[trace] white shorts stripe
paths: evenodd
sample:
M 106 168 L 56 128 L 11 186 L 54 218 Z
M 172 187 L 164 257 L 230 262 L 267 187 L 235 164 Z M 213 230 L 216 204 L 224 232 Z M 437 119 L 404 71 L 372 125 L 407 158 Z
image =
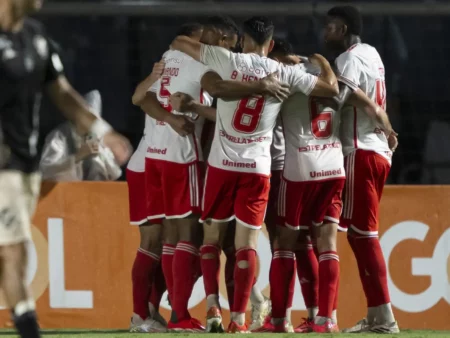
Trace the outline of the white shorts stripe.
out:
M 203 192 L 202 201 L 202 205 L 201 206 L 203 212 L 204 210 L 204 206 L 206 194 L 206 189 L 208 173 L 209 168 L 207 168 L 204 181 Z
M 354 177 L 355 173 L 354 171 L 355 167 L 355 158 L 356 152 L 353 152 L 347 156 L 347 163 L 346 168 L 347 179 L 345 187 L 345 193 L 344 206 L 343 217 L 346 219 L 351 219 L 353 215 L 354 195 L 354 187 L 355 181 Z

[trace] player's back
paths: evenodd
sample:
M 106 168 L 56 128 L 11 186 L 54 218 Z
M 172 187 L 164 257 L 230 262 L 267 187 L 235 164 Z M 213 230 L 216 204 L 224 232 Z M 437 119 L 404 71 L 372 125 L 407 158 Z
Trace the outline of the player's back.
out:
M 214 139 L 210 155 L 208 161 L 210 165 L 227 170 L 257 173 L 265 175 L 270 175 L 271 160 L 270 149 L 276 120 L 282 104 L 272 97 L 256 96 L 236 101 L 218 101 L 216 127 Z M 290 84 L 297 80 L 307 82 L 300 73 L 297 77 L 293 67 L 284 66 L 271 59 L 254 54 L 227 53 L 218 67 L 211 67 L 225 80 L 248 81 L 257 81 L 279 70 L 280 81 Z M 315 79 L 308 78 L 309 82 L 301 85 L 303 90 L 310 91 L 315 84 Z
M 340 122 L 340 114 L 315 98 L 309 97 L 301 93 L 295 93 L 284 102 L 281 111 L 281 115 L 286 142 L 286 155 L 283 176 L 290 181 L 304 181 L 321 180 L 333 178 L 340 178 L 345 176 L 341 143 L 339 138 Z M 296 66 L 303 68 L 309 73 L 319 75 L 320 69 L 308 63 Z
M 173 114 L 185 115 L 195 122 L 195 134 L 183 137 L 176 133 L 167 123 L 153 119 L 147 119 L 146 126 L 145 138 L 148 145 L 147 157 L 181 163 L 187 163 L 199 160 L 203 160 L 200 142 L 204 119 L 193 113 L 180 113 L 172 109 L 169 102 L 170 95 L 176 92 L 182 92 L 190 95 L 198 102 L 208 105 L 212 104 L 212 98 L 205 92 L 201 88 L 200 81 L 203 75 L 207 71 L 207 67 L 191 58 L 191 57 L 179 51 L 169 50 L 164 54 L 165 66 L 164 72 L 161 78 L 151 87 L 151 91 L 155 93 L 162 107 Z
M 386 108 L 385 68 L 380 56 L 375 48 L 367 44 L 357 43 L 337 58 L 336 64 L 341 74 L 339 80 L 346 84 L 353 89 L 359 88 L 371 99 L 384 109 Z M 372 150 L 380 154 L 390 161 L 392 154 L 388 147 L 387 138 L 380 128 L 378 128 L 376 120 L 364 112 L 353 107 L 345 106 L 342 111 L 342 132 L 341 136 L 344 149 L 344 154 L 347 155 L 356 149 Z

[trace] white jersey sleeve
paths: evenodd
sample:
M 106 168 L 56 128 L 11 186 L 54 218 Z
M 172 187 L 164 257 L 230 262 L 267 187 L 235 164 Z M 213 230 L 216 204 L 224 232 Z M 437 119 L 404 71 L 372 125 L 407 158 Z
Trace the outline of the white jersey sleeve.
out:
M 233 53 L 224 48 L 216 46 L 213 46 L 202 44 L 201 51 L 201 61 L 203 64 L 208 66 L 219 74 L 223 79 L 229 76 L 228 72 L 230 68 L 230 66 L 233 62 Z
M 361 83 L 360 81 L 361 67 L 360 61 L 350 52 L 348 51 L 339 56 L 336 60 L 336 65 L 338 72 L 338 80 L 346 85 L 354 91 L 358 89 Z
M 318 81 L 318 77 L 315 75 L 307 73 L 303 67 L 295 66 L 282 66 L 281 70 L 283 70 L 281 78 L 282 82 L 285 82 L 291 85 L 291 93 L 300 92 L 307 96 L 309 96 Z

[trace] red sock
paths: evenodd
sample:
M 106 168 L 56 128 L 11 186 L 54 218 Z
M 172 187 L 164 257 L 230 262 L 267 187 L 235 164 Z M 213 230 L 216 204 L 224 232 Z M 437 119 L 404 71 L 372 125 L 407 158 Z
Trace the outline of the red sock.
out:
M 172 271 L 173 261 L 175 250 L 175 246 L 170 244 L 164 244 L 163 247 L 161 262 L 163 274 L 165 279 L 167 289 L 169 297 L 169 300 L 172 305 L 173 302 L 172 300 L 173 296 L 173 275 Z
M 269 281 L 270 279 L 270 294 L 272 305 L 272 318 L 284 318 L 288 307 L 289 288 L 293 277 L 295 278 L 295 257 L 293 251 L 281 250 L 275 250 L 271 263 Z
M 200 249 L 200 253 L 201 257 L 200 261 L 202 270 L 205 292 L 206 296 L 213 295 L 219 295 L 219 285 L 220 263 L 220 255 L 221 251 L 219 247 L 215 245 L 203 245 Z
M 294 265 L 294 272 L 292 275 L 291 281 L 290 281 L 289 285 L 288 294 L 287 305 L 287 309 L 288 309 L 292 308 L 293 304 L 293 300 L 295 289 L 296 271 L 296 265 Z
M 359 275 L 366 299 L 368 308 L 371 301 L 369 301 L 373 299 L 371 283 L 370 279 L 366 274 L 364 268 L 363 262 L 364 260 L 358 251 L 358 246 L 356 243 L 356 238 L 352 236 L 348 236 L 347 238 L 351 248 L 353 252 L 357 263 Z
M 236 254 L 234 249 L 228 249 L 224 252 L 226 256 L 225 272 L 224 270 L 225 278 L 225 280 L 228 300 L 230 312 L 233 312 L 234 296 L 234 271 L 236 259 L 235 253 Z
M 149 301 L 153 306 L 154 307 L 156 312 L 158 313 L 161 300 L 163 293 L 167 290 L 163 272 L 162 269 L 162 264 L 159 264 L 155 272 L 152 285 L 151 290 Z
M 172 305 L 173 312 L 176 314 L 176 321 L 191 318 L 188 309 L 188 302 L 191 295 L 197 274 L 197 266 L 199 257 L 198 250 L 191 242 L 181 241 L 177 245 L 174 256 L 172 270 L 174 280 L 173 285 L 173 293 L 174 297 Z
M 355 246 L 357 247 L 358 255 L 356 258 L 358 262 L 360 262 L 364 276 L 366 280 L 366 284 L 370 284 L 370 291 L 366 295 L 368 302 L 368 307 L 375 307 L 380 305 L 389 303 L 390 301 L 389 291 L 388 290 L 386 265 L 381 247 L 378 238 L 369 238 L 365 237 L 355 239 Z
M 318 306 L 318 291 L 319 283 L 318 285 L 319 264 L 313 249 L 309 248 L 306 250 L 299 250 L 295 252 L 296 257 L 297 269 L 297 273 L 301 288 L 302 293 L 306 307 L 307 308 L 313 308 Z
M 236 251 L 236 260 L 234 272 L 235 287 L 233 308 L 233 312 L 240 313 L 245 313 L 249 299 L 255 276 L 256 268 L 256 251 L 251 248 L 244 247 Z M 244 268 L 239 268 L 239 264 L 245 264 L 248 266 Z
M 331 318 L 333 309 L 339 276 L 339 257 L 336 252 L 332 251 L 327 251 L 320 254 L 319 259 L 319 292 L 318 303 L 319 307 L 318 312 L 318 316 L 324 317 Z
M 136 255 L 132 269 L 133 312 L 140 316 L 142 319 L 146 319 L 149 315 L 148 301 L 151 289 L 152 277 L 156 269 L 159 262 L 159 257 L 155 254 L 139 248 Z

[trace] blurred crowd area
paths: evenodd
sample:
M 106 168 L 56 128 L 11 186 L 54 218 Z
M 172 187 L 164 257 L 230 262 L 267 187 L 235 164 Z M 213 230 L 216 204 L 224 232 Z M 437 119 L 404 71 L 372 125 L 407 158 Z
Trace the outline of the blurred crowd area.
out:
M 450 64 L 448 60 L 450 45 L 447 40 L 450 35 L 450 18 L 446 16 L 397 17 L 393 16 L 364 16 L 363 40 L 377 48 L 385 63 L 387 77 L 386 82 L 388 93 L 388 111 L 399 137 L 400 145 L 394 156 L 393 166 L 389 182 L 395 184 L 450 184 L 450 101 Z M 61 47 L 61 53 L 68 77 L 79 91 L 84 93 L 95 88 L 101 92 L 103 101 L 103 117 L 119 131 L 127 136 L 136 147 L 140 139 L 144 125 L 144 114 L 131 104 L 131 96 L 137 83 L 150 73 L 154 62 L 159 60 L 173 38 L 177 28 L 183 23 L 203 20 L 195 17 L 178 17 L 74 16 L 61 16 L 40 14 L 39 19 L 46 24 L 48 32 Z M 293 45 L 297 53 L 305 55 L 317 52 L 324 53 L 321 35 L 324 18 L 319 16 L 275 16 L 276 36 L 287 38 Z M 60 122 L 59 116 L 50 105 L 43 105 L 42 138 Z M 229 2 L 234 0 L 221 0 Z M 303 0 L 290 0 L 299 2 Z

